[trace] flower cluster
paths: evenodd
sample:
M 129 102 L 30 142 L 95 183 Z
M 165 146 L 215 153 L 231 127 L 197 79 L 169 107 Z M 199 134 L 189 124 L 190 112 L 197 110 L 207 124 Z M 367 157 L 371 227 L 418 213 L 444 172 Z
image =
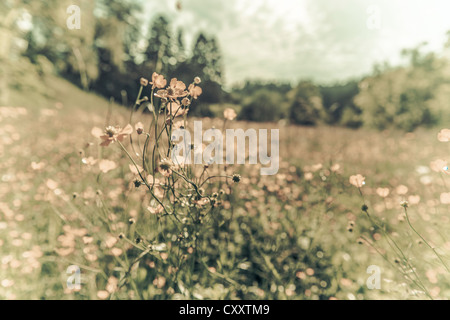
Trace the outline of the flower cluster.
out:
M 158 89 L 154 94 L 154 96 L 160 98 L 167 109 L 169 114 L 174 117 L 186 115 L 188 111 L 193 99 L 197 99 L 202 93 L 202 88 L 197 85 L 201 83 L 200 77 L 195 77 L 194 81 L 187 87 L 185 83 L 176 78 L 172 78 L 167 87 L 167 81 L 164 76 L 154 72 L 152 75 L 152 80 L 150 83 L 146 78 L 141 78 L 141 85 L 143 86 L 152 85 L 152 91 Z

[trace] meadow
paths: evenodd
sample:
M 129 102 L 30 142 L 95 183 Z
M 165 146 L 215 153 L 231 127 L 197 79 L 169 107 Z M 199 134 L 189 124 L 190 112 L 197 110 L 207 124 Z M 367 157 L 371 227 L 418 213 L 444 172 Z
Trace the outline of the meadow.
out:
M 393 130 L 377 131 L 327 126 L 308 127 L 288 125 L 283 120 L 276 123 L 257 123 L 211 118 L 202 118 L 204 128 L 275 128 L 280 130 L 280 168 L 277 175 L 261 177 L 258 165 L 199 166 L 190 172 L 193 181 L 203 174 L 233 177 L 212 179 L 203 185 L 203 190 L 187 190 L 196 194 L 172 202 L 173 213 L 165 213 L 139 179 L 140 168 L 133 165 L 116 142 L 103 149 L 94 129 L 118 124 L 124 127 L 129 123 L 130 110 L 84 91 L 57 77 L 47 76 L 43 81 L 45 91 L 12 89 L 9 104 L 0 108 L 0 299 L 390 299 L 449 299 L 450 292 L 448 264 L 450 250 L 448 205 L 450 201 L 445 158 L 449 146 L 436 138 L 441 128 L 419 129 L 411 133 Z M 130 124 L 133 128 L 140 121 L 146 129 L 154 117 L 149 113 L 135 113 Z M 379 268 L 381 284 L 374 288 L 369 285 L 370 266 Z M 74 287 L 67 283 L 74 265 L 81 271 L 81 284 Z M 133 144 L 137 149 L 145 140 L 133 132 Z M 126 138 L 122 144 L 131 153 L 131 144 Z M 364 183 L 356 177 L 357 173 L 365 177 Z M 173 179 L 155 175 L 154 179 Z M 202 194 L 211 194 L 207 202 Z M 194 120 L 187 116 L 188 126 Z

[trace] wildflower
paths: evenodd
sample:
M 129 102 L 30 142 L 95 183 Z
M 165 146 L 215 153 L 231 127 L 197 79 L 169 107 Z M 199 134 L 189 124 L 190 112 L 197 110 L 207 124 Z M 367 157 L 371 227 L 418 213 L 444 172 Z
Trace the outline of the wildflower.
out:
M 306 172 L 304 175 L 304 177 L 306 181 L 312 180 L 314 176 L 313 177 L 313 173 L 309 172 Z
M 144 126 L 141 122 L 137 122 L 139 123 L 135 124 L 135 129 L 138 135 L 139 133 L 139 135 L 142 134 L 144 131 Z
M 409 204 L 408 205 L 408 201 L 404 200 L 400 202 L 401 207 L 406 208 L 404 209 L 408 208 Z
M 155 72 L 152 75 L 152 82 L 149 83 L 152 84 L 152 89 L 158 88 L 161 89 L 165 87 L 167 83 L 167 80 L 161 75 Z
M 95 165 L 97 162 L 97 160 L 95 159 L 91 156 L 87 158 L 83 158 L 81 161 L 82 163 L 86 165 L 91 166 Z
M 161 205 L 156 206 L 158 207 L 147 207 L 147 210 L 152 214 L 158 214 L 163 212 L 164 210 L 163 206 Z
M 389 195 L 390 191 L 388 188 L 377 188 L 376 191 L 377 194 L 381 197 L 385 198 Z
M 130 226 L 131 225 L 136 223 L 136 221 L 134 218 L 130 218 L 128 222 L 129 222 Z
M 143 78 L 141 78 L 140 81 L 141 86 L 145 86 L 144 87 L 148 85 L 149 83 L 149 81 L 147 79 Z
M 189 90 L 189 94 L 194 98 L 192 99 L 197 99 L 202 93 L 202 89 L 200 87 L 196 86 L 193 84 L 191 84 L 188 89 Z
M 179 129 L 184 129 L 184 121 L 182 120 L 180 120 L 173 123 L 173 128 L 174 130 Z
M 450 204 L 450 193 L 441 193 L 440 196 L 440 202 L 443 204 Z
M 116 141 L 122 141 L 125 137 L 133 132 L 133 127 L 129 124 L 124 128 L 109 126 L 105 129 L 104 135 L 100 136 L 100 138 L 104 141 L 99 145 L 107 147 L 111 143 L 112 143 Z
M 441 172 L 447 168 L 447 161 L 441 159 L 437 159 L 435 160 L 430 162 L 430 167 L 433 171 L 437 172 Z
M 365 185 L 365 177 L 359 174 L 355 175 L 350 176 L 349 180 L 350 184 L 354 185 L 355 187 L 360 188 L 364 185 Z
M 363 212 L 367 212 L 368 210 L 368 206 L 365 204 L 363 204 L 361 208 L 361 209 Z
M 405 195 L 408 191 L 408 187 L 407 187 L 404 185 L 400 185 L 396 188 L 396 192 L 400 195 Z
M 175 77 L 170 81 L 170 85 L 164 90 L 158 90 L 158 92 L 154 95 L 163 99 L 169 99 L 173 101 L 178 98 L 184 97 L 189 93 L 185 90 L 186 86 L 182 81 L 178 81 Z
M 104 173 L 106 173 L 116 168 L 117 168 L 117 166 L 115 162 L 111 160 L 104 159 L 99 162 L 99 169 Z
M 235 111 L 236 110 L 234 110 L 230 108 L 226 108 L 224 111 L 224 117 L 226 120 L 230 120 L 231 121 L 235 119 L 237 115 Z
M 141 167 L 142 166 L 131 164 L 129 164 L 129 168 L 130 170 L 133 174 L 137 175 L 145 170 Z
M 420 196 L 418 195 L 410 195 L 408 198 L 408 202 L 414 205 L 419 203 L 420 201 Z
M 45 167 L 45 163 L 43 162 L 35 163 L 37 162 L 32 162 L 31 164 L 31 168 L 34 170 L 40 170 L 44 168 Z
M 162 174 L 167 177 L 171 175 L 172 173 L 172 169 L 176 168 L 175 167 L 175 165 L 171 159 L 167 158 L 163 158 L 160 162 L 158 168 L 159 172 Z
M 102 290 L 97 292 L 97 297 L 102 300 L 104 300 L 108 298 L 109 296 L 109 292 L 105 290 Z
M 186 107 L 190 105 L 190 101 L 189 99 L 185 97 L 185 98 L 182 99 L 181 104 Z
M 198 85 L 199 84 L 201 83 L 201 78 L 197 76 L 197 77 L 194 78 L 194 83 Z
M 450 129 L 442 129 L 438 134 L 438 140 L 442 142 L 446 142 L 450 141 Z
M 241 178 L 242 177 L 238 174 L 233 174 L 232 178 L 233 182 L 238 183 L 240 182 Z
M 188 111 L 189 109 L 183 105 L 180 105 L 180 104 L 177 100 L 169 102 L 168 106 L 169 112 L 173 117 L 181 116 L 185 115 Z
M 340 165 L 338 164 L 333 164 L 331 167 L 331 171 L 333 172 L 337 172 L 340 168 Z

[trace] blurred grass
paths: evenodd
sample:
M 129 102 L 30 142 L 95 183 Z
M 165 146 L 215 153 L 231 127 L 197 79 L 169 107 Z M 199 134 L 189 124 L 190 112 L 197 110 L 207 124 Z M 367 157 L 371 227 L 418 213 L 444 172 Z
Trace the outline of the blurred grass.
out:
M 227 173 L 240 172 L 243 178 L 239 185 L 231 186 L 217 223 L 202 236 L 205 242 L 204 268 L 198 267 L 195 274 L 185 273 L 174 282 L 171 259 L 150 256 L 139 264 L 132 277 L 143 298 L 170 298 L 323 299 L 424 298 L 423 294 L 414 292 L 415 287 L 369 246 L 356 244 L 361 234 L 367 237 L 393 262 L 397 257 L 391 254 L 380 231 L 373 227 L 360 211 L 362 201 L 356 188 L 349 185 L 347 176 L 358 173 L 366 176 L 366 185 L 363 189 L 369 207 L 375 217 L 387 223 L 428 287 L 438 297 L 450 297 L 448 277 L 430 252 L 414 236 L 401 220 L 400 200 L 419 194 L 420 202 L 411 206 L 410 213 L 415 226 L 448 257 L 450 243 L 447 236 L 449 226 L 448 205 L 439 204 L 439 194 L 446 191 L 445 180 L 436 173 L 422 171 L 432 160 L 445 157 L 448 150 L 436 140 L 437 129 L 421 129 L 414 132 L 355 130 L 333 127 L 306 127 L 286 126 L 284 122 L 264 123 L 231 122 L 229 128 L 280 128 L 281 167 L 278 176 L 260 177 L 258 166 L 243 166 L 229 167 Z M 0 126 L 0 242 L 1 246 L 0 299 L 97 299 L 111 277 L 116 277 L 136 254 L 132 247 L 122 243 L 113 245 L 127 254 L 112 255 L 107 242 L 121 231 L 133 232 L 126 223 L 130 217 L 137 217 L 139 234 L 151 235 L 165 230 L 154 216 L 149 215 L 142 203 L 147 195 L 132 188 L 133 174 L 129 172 L 127 160 L 111 149 L 101 150 L 91 132 L 91 128 L 114 124 L 125 125 L 129 116 L 129 110 L 75 87 L 65 80 L 51 76 L 40 78 L 31 76 L 11 87 L 10 106 L 2 106 Z M 83 288 L 79 293 L 66 290 L 66 269 L 71 264 L 82 266 Z M 366 270 L 369 265 L 379 265 L 382 270 L 382 290 L 368 290 L 365 282 L 368 277 Z M 100 173 L 97 165 L 87 166 L 80 160 L 89 156 L 114 160 L 119 167 L 106 174 Z M 61 254 L 63 235 L 74 234 L 77 229 L 80 233 L 70 254 Z M 137 298 L 134 289 L 128 287 L 112 296 L 116 298 Z M 384 200 L 376 195 L 377 187 L 388 187 L 392 193 Z M 221 127 L 222 119 L 206 119 L 203 127 Z M 152 117 L 142 114 L 133 120 L 148 123 Z M 408 186 L 408 191 L 405 196 L 395 190 L 400 185 Z M 103 212 L 110 225 L 102 224 L 99 212 Z M 356 227 L 350 233 L 347 228 L 350 221 L 355 221 Z M 83 237 L 92 237 L 95 245 L 87 244 Z M 110 111 L 111 117 L 109 123 L 104 122 Z

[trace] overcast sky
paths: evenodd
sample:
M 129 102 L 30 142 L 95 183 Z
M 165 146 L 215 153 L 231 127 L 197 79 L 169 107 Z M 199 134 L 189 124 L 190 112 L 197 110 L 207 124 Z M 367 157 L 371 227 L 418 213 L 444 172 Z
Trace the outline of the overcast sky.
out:
M 164 12 L 175 28 L 181 25 L 187 34 L 186 43 L 191 46 L 194 36 L 201 30 L 216 36 L 222 49 L 227 86 L 246 79 L 256 79 L 297 81 L 301 79 L 309 79 L 321 83 L 329 83 L 369 74 L 373 68 L 374 63 L 389 60 L 395 64 L 400 62 L 400 49 L 413 47 L 426 40 L 430 50 L 440 50 L 446 39 L 445 33 L 450 29 L 450 1 L 446 0 L 272 0 L 181 0 L 182 11 L 176 11 L 176 0 L 145 0 L 146 10 L 150 17 Z

